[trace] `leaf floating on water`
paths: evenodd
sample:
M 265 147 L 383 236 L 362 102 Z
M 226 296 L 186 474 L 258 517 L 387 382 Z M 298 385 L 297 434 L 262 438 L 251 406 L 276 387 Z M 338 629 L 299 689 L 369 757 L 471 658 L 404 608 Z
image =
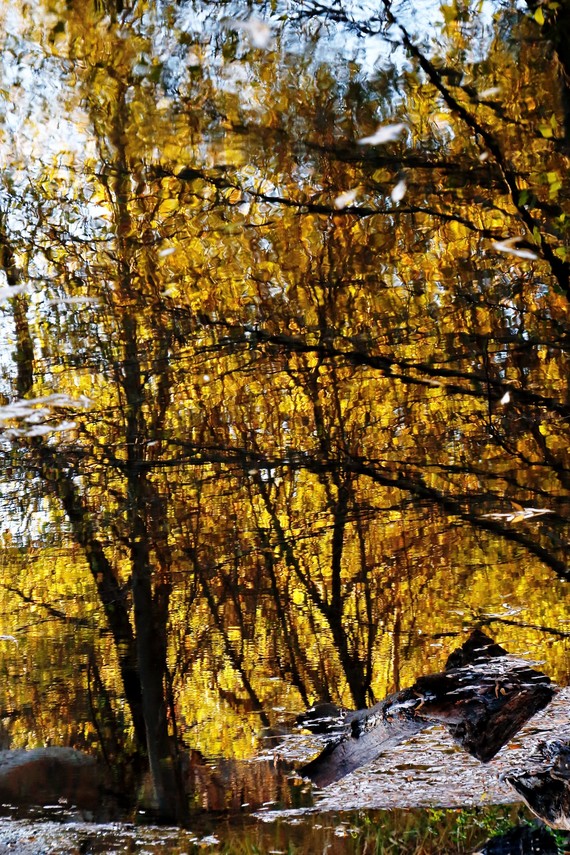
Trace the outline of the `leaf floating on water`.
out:
M 524 512 L 522 513 L 518 513 L 512 516 L 509 520 L 510 523 L 517 523 L 523 521 L 526 517 Z
M 405 123 L 397 123 L 389 125 L 380 125 L 375 133 L 369 136 L 362 138 L 357 141 L 359 145 L 378 145 L 397 140 L 400 135 L 407 127 Z
M 407 185 L 405 180 L 400 180 L 394 187 L 391 192 L 391 198 L 392 202 L 397 203 L 401 201 L 404 197 L 407 191 Z
M 513 512 L 501 513 L 491 513 L 482 515 L 483 518 L 510 523 L 515 523 L 538 516 L 554 513 L 554 511 L 550 509 L 545 509 L 529 507 L 522 507 Z
M 334 199 L 334 205 L 337 210 L 341 210 L 354 202 L 359 192 L 359 188 L 355 188 L 342 193 Z
M 538 257 L 535 252 L 525 247 L 518 248 L 516 244 L 525 239 L 519 235 L 502 241 L 493 242 L 492 247 L 494 249 L 524 259 L 536 260 Z

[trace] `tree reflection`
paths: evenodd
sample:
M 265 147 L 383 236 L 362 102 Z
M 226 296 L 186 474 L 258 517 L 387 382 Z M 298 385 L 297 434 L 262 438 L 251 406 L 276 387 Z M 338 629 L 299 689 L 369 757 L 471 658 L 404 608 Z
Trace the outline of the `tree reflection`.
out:
M 87 601 L 99 604 L 98 627 L 110 629 L 123 698 L 106 695 L 104 667 L 91 660 L 89 688 L 103 699 L 107 721 L 126 702 L 136 751 L 151 764 L 154 807 L 160 816 L 184 815 L 179 740 L 193 740 L 199 723 L 202 754 L 227 752 L 245 714 L 270 727 L 283 697 L 297 710 L 317 700 L 364 707 L 404 682 L 430 641 L 462 630 L 462 616 L 449 617 L 450 599 L 481 620 L 505 587 L 533 605 L 532 618 L 518 625 L 557 627 L 567 614 L 560 593 L 568 577 L 568 280 L 565 154 L 560 144 L 564 118 L 553 64 L 535 18 L 500 8 L 492 34 L 474 12 L 455 3 L 444 7 L 442 23 L 419 35 L 404 12 L 386 4 L 365 22 L 350 5 L 305 2 L 292 14 L 268 15 L 270 34 L 265 42 L 240 4 L 207 4 L 66 6 L 32 23 L 24 6 L 17 11 L 19 45 L 49 54 L 49 61 L 29 58 L 38 75 L 57 75 L 58 107 L 28 99 L 1 144 L 12 169 L 2 178 L 0 244 L 13 362 L 3 350 L 2 447 L 7 518 L 36 513 L 79 549 L 75 566 L 91 580 Z M 376 65 L 338 51 L 345 34 L 399 51 L 393 62 Z M 5 91 L 28 85 L 13 41 L 5 35 Z M 73 138 L 49 147 L 40 129 L 61 107 L 69 118 Z M 38 541 L 38 528 L 17 534 L 23 550 Z

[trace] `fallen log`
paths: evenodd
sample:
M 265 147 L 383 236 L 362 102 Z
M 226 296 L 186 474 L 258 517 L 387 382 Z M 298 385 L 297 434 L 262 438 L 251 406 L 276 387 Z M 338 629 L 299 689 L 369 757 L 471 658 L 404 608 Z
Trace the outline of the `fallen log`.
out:
M 525 769 L 515 770 L 502 777 L 519 794 L 531 810 L 541 819 L 553 828 L 570 832 L 570 743 L 554 739 L 540 744 L 535 753 L 529 757 L 529 765 Z
M 436 723 L 444 724 L 458 744 L 482 762 L 488 762 L 534 714 L 548 705 L 556 691 L 548 677 L 525 662 L 509 656 L 505 650 L 479 630 L 475 630 L 463 645 L 449 656 L 445 671 L 421 677 L 410 687 L 390 695 L 371 708 L 347 713 L 335 720 L 334 738 L 315 759 L 301 768 L 299 774 L 310 779 L 316 786 L 325 787 L 375 759 L 382 753 L 407 740 L 420 731 Z
M 389 750 L 423 729 L 427 726 L 426 722 L 414 714 L 421 701 L 411 688 L 391 695 L 368 710 L 357 711 L 346 725 L 341 737 L 330 742 L 315 759 L 301 768 L 299 774 L 310 779 L 317 786 L 324 787 L 339 780 L 356 769 L 372 761 L 383 751 Z

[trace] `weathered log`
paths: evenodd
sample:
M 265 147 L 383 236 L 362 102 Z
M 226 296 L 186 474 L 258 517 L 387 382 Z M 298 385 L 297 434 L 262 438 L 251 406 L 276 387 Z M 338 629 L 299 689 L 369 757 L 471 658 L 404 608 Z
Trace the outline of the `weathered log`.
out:
M 330 702 L 322 702 L 310 707 L 303 713 L 297 716 L 296 723 L 300 726 L 316 734 L 327 734 L 343 733 L 346 726 L 354 716 L 355 712 L 339 706 Z
M 554 689 L 547 676 L 518 661 L 505 657 L 471 667 L 466 666 L 436 675 L 420 678 L 412 688 L 424 698 L 424 704 L 416 713 L 429 724 L 438 722 L 445 725 L 456 742 L 469 753 L 482 762 L 489 762 L 534 714 L 548 705 L 554 694 Z
M 318 756 L 299 770 L 300 775 L 309 778 L 319 787 L 327 786 L 374 759 L 383 751 L 394 747 L 426 727 L 426 722 L 414 715 L 416 709 L 420 704 L 420 698 L 409 689 L 391 695 L 371 708 L 353 713 L 351 719 L 344 727 L 344 732 L 340 739 L 330 742 Z
M 311 779 L 317 786 L 324 787 L 338 780 L 424 729 L 436 723 L 443 723 L 462 747 L 483 762 L 490 760 L 530 717 L 548 704 L 553 697 L 554 689 L 548 677 L 521 660 L 511 659 L 504 649 L 477 629 L 462 646 L 449 657 L 446 671 L 418 678 L 413 686 L 390 695 L 372 708 L 345 714 L 342 721 L 335 724 L 336 738 L 328 744 L 318 757 L 300 769 L 300 774 Z
M 551 827 L 562 830 L 570 831 L 570 743 L 557 740 L 539 744 L 535 753 L 529 757 L 529 766 L 522 770 L 517 770 L 505 775 L 503 779 L 512 786 L 534 813 Z

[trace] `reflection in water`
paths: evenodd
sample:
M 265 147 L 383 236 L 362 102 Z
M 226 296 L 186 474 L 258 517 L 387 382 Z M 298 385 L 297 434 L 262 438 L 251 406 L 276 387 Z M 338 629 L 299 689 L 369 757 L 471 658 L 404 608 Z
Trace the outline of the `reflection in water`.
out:
M 331 710 L 331 704 L 309 710 L 305 723 L 311 730 L 317 720 L 319 732 L 328 732 L 328 742 L 318 756 L 299 770 L 299 774 L 310 779 L 319 787 L 328 787 L 363 766 L 386 754 L 394 760 L 391 769 L 397 791 L 401 786 L 399 779 L 406 777 L 406 769 L 414 770 L 414 799 L 422 801 L 419 784 L 422 768 L 427 772 L 427 785 L 441 777 L 442 764 L 422 766 L 418 759 L 407 768 L 396 747 L 403 742 L 413 742 L 416 735 L 434 723 L 442 722 L 456 743 L 480 761 L 488 764 L 537 712 L 549 707 L 556 692 L 547 677 L 524 662 L 509 657 L 505 650 L 480 631 L 476 629 L 463 645 L 449 656 L 444 673 L 419 677 L 413 686 L 390 696 L 370 709 L 353 712 Z M 551 827 L 570 830 L 569 809 L 570 791 L 568 787 L 570 747 L 567 719 L 567 702 L 563 700 L 562 727 L 557 728 L 557 717 L 550 715 L 555 738 L 546 743 L 540 741 L 534 752 L 520 751 L 521 768 L 507 768 L 500 779 L 513 787 L 537 815 Z M 449 804 L 457 795 L 457 780 L 447 774 L 440 787 L 439 804 Z M 366 781 L 363 786 L 374 792 L 374 783 Z M 470 798 L 476 797 L 477 789 L 472 786 Z M 386 793 L 379 792 L 380 798 L 385 805 Z M 390 765 L 384 759 L 384 769 L 390 769 Z M 316 710 L 326 714 L 316 718 Z
M 253 17 L 241 2 L 167 1 L 158 7 L 103 1 L 1 8 L 0 88 L 12 110 L 0 141 L 0 254 L 3 343 L 0 349 L 1 607 L 2 648 L 2 743 L 28 747 L 52 741 L 99 753 L 115 777 L 114 784 L 160 821 L 188 822 L 188 787 L 197 806 L 258 804 L 261 789 L 292 810 L 300 794 L 265 761 L 245 776 L 245 764 L 268 748 L 263 735 L 291 730 L 299 713 L 318 703 L 363 710 L 410 692 L 403 708 L 420 728 L 436 690 L 415 678 L 442 673 L 448 655 L 478 626 L 566 687 L 568 683 L 569 435 L 567 184 L 567 85 L 557 74 L 566 64 L 567 22 L 556 6 L 494 7 L 492 16 L 452 1 L 422 24 L 397 4 L 381 3 L 364 20 L 349 2 L 329 9 L 305 0 L 295 8 L 259 4 Z M 523 676 L 510 673 L 511 687 L 495 674 L 468 703 L 510 705 Z M 468 748 L 479 739 L 445 709 L 456 737 Z
M 520 826 L 502 835 L 498 835 L 487 842 L 479 851 L 481 855 L 534 855 L 558 855 L 560 849 L 555 838 L 544 828 L 532 828 L 528 826 Z

